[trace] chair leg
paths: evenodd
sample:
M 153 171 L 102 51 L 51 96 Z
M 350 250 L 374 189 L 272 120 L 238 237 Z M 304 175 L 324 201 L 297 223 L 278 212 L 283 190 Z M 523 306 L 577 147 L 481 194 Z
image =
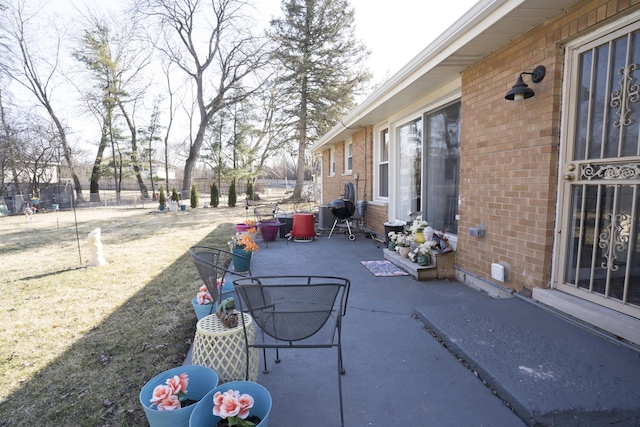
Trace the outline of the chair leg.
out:
M 279 357 L 279 350 L 280 349 L 276 348 L 276 356 L 275 363 L 280 363 L 281 361 L 281 359 Z
M 342 376 L 345 372 L 342 365 L 342 359 L 340 346 L 338 346 L 338 382 L 339 390 L 340 410 L 341 426 L 344 427 L 344 417 L 343 408 L 342 387 L 341 378 Z
M 265 374 L 269 373 L 267 366 L 266 350 L 267 349 L 263 348 L 263 354 L 264 366 L 263 373 Z

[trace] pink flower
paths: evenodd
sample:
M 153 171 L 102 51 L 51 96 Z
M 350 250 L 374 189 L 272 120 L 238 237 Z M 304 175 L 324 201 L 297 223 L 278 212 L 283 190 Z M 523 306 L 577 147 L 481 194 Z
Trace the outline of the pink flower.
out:
M 169 411 L 182 408 L 178 395 L 187 393 L 188 377 L 187 373 L 182 373 L 166 380 L 166 385 L 159 385 L 154 388 L 152 395 L 150 408 L 156 405 L 159 411 Z
M 241 405 L 238 399 L 239 395 L 238 391 L 230 390 L 222 394 L 218 391 L 214 396 L 214 405 L 213 414 L 220 417 L 224 419 L 231 417 L 237 416 L 241 409 Z
M 188 391 L 187 392 L 188 380 L 189 382 L 188 375 L 185 373 L 179 374 L 181 386 L 181 392 L 186 394 Z
M 208 290 L 206 286 L 207 285 L 203 285 L 199 288 L 199 292 L 207 292 Z
M 213 299 L 211 295 L 207 292 L 199 292 L 197 295 L 197 300 L 198 304 L 202 305 L 209 304 L 213 302 Z
M 158 404 L 165 399 L 166 399 L 173 393 L 170 387 L 166 385 L 159 385 L 154 388 L 150 402 L 152 403 L 151 406 Z
M 171 391 L 171 393 L 176 395 L 181 394 L 186 394 L 187 392 L 188 377 L 186 373 L 183 373 L 179 376 L 175 376 L 166 380 L 166 382 Z
M 217 279 L 217 288 L 219 291 L 224 283 L 224 280 L 222 278 L 218 278 L 220 279 Z
M 244 419 L 248 417 L 249 413 L 249 409 L 253 407 L 254 403 L 254 400 L 252 396 L 248 394 L 244 394 L 240 396 L 238 400 L 240 404 L 240 412 L 238 413 L 238 417 L 242 419 Z
M 158 404 L 158 410 L 161 411 L 170 411 L 180 409 L 181 407 L 180 401 L 176 395 L 171 395 Z

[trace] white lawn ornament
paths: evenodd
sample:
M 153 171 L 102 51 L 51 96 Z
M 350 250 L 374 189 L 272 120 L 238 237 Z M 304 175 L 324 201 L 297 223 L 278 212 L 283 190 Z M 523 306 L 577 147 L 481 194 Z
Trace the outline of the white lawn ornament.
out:
M 90 258 L 86 266 L 93 266 L 104 265 L 108 264 L 103 255 L 103 246 L 101 242 L 101 228 L 97 228 L 88 233 L 88 243 L 90 255 Z

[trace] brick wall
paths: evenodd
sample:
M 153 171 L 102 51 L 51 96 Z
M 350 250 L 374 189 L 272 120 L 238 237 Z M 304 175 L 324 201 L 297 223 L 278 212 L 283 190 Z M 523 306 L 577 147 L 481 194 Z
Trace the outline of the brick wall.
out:
M 322 151 L 323 173 L 323 199 L 325 204 L 329 204 L 333 200 L 341 196 L 344 192 L 344 185 L 348 182 L 352 182 L 357 189 L 357 200 L 371 201 L 373 190 L 373 127 L 368 127 L 353 134 L 351 138 L 353 146 L 352 169 L 351 174 L 345 174 L 345 142 L 335 144 L 335 153 L 336 171 L 333 177 L 329 176 L 330 164 L 330 149 Z M 383 224 L 387 219 L 387 204 L 375 204 L 367 203 L 365 227 L 381 235 L 385 234 Z M 359 177 L 356 183 L 355 177 L 356 173 Z
M 461 199 L 456 266 L 463 270 L 490 281 L 490 263 L 504 261 L 510 266 L 510 279 L 505 285 L 519 291 L 523 288 L 547 287 L 550 279 L 556 208 L 563 60 L 563 42 L 586 32 L 615 15 L 640 4 L 640 0 L 615 1 L 592 0 L 580 2 L 475 64 L 462 74 L 460 195 Z M 548 73 L 540 84 L 532 84 L 529 75 L 524 80 L 535 92 L 535 97 L 519 102 L 506 101 L 503 96 L 515 83 L 520 71 L 531 71 L 536 65 L 544 65 Z M 486 238 L 469 236 L 469 228 L 481 224 L 486 225 Z

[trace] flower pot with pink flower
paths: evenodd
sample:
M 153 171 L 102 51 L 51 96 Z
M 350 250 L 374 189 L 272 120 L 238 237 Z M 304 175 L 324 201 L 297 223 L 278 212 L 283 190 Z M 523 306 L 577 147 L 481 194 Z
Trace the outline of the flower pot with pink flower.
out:
M 199 320 L 206 316 L 215 312 L 218 298 L 225 281 L 219 278 L 217 281 L 217 291 L 218 295 L 212 296 L 205 285 L 201 286 L 195 298 L 192 299 L 192 304 L 198 321 Z
M 247 381 L 237 381 L 226 383 L 215 388 L 200 400 L 193 411 L 189 423 L 189 427 L 224 427 L 228 426 L 249 427 L 255 426 L 260 427 L 268 427 L 268 420 L 272 405 L 272 399 L 268 390 L 258 383 Z
M 173 368 L 165 371 L 148 381 L 140 391 L 139 400 L 142 405 L 150 427 L 188 427 L 189 419 L 197 404 L 206 394 L 217 386 L 219 378 L 215 371 L 205 366 L 189 365 Z

